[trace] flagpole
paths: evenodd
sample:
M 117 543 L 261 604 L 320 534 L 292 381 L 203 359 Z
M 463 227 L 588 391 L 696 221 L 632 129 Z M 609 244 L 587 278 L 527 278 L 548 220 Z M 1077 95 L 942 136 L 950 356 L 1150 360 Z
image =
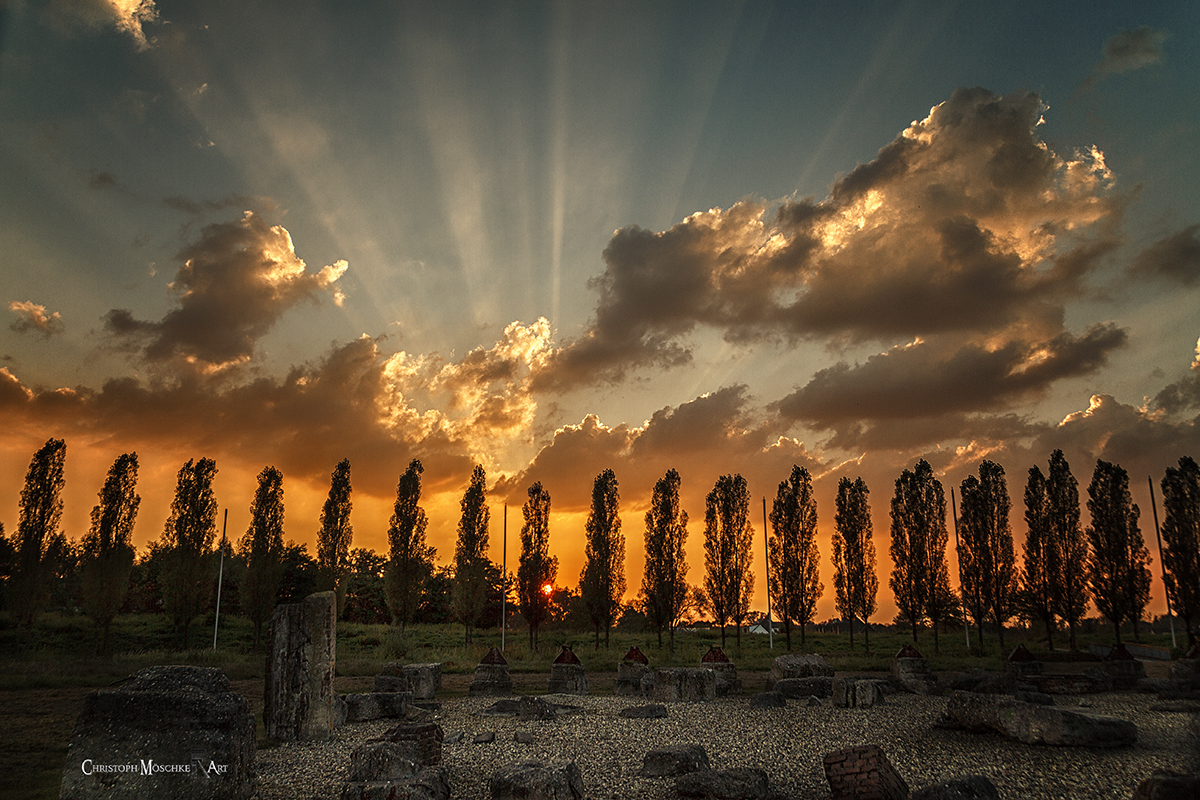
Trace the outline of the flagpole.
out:
M 222 538 L 220 548 L 220 562 L 218 588 L 216 602 L 216 611 L 214 619 L 214 629 L 213 650 L 216 651 L 217 647 L 217 642 L 219 619 L 220 603 L 223 578 L 223 568 L 224 546 L 226 535 L 228 509 L 224 509 L 224 518 L 222 532 Z
M 506 642 L 506 608 L 507 586 L 507 570 L 506 566 L 507 548 L 507 504 L 504 505 L 503 526 L 502 565 L 502 645 L 501 650 L 504 651 Z
M 770 585 L 769 543 L 767 525 L 766 498 L 762 497 L 763 507 L 764 529 L 764 550 L 766 558 L 766 565 L 767 587 L 768 613 L 767 617 L 769 637 L 769 647 L 773 650 L 773 626 Z
M 1168 616 L 1170 623 L 1173 649 L 1177 648 L 1176 635 L 1169 592 L 1167 588 L 1165 569 L 1165 560 L 1163 557 L 1163 551 L 1153 483 L 1152 478 L 1148 475 L 1148 482 L 1149 486 L 1156 532 L 1156 538 L 1160 555 L 1160 566 L 1166 599 Z
M 961 549 L 959 539 L 959 529 L 954 491 L 953 485 L 951 488 L 952 508 L 952 512 L 956 541 L 956 554 L 958 562 L 958 568 L 960 580 L 960 602 L 964 624 L 964 630 L 966 646 L 969 653 L 970 647 L 970 640 L 969 627 L 967 621 L 967 611 L 963 586 L 961 555 Z

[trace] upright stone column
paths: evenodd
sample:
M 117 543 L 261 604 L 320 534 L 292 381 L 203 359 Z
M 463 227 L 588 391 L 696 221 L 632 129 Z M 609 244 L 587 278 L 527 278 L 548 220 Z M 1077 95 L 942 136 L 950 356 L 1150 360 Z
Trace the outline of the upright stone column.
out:
M 271 619 L 269 633 L 270 648 L 267 659 L 264 694 L 264 724 L 269 738 L 285 741 L 328 738 L 336 726 L 334 682 L 336 632 L 336 598 L 332 591 L 309 595 L 302 603 L 278 605 Z

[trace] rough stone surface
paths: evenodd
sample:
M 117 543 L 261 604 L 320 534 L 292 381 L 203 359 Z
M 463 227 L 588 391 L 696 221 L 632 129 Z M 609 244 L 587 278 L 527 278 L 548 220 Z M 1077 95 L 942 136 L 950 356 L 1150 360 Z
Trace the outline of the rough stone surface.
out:
M 697 771 L 710 769 L 710 763 L 704 748 L 697 744 L 683 744 L 658 748 L 650 751 L 644 756 L 642 766 L 638 774 L 643 777 L 671 777 Z
M 1111 690 L 1111 686 L 1104 675 L 1099 677 L 1088 674 L 1047 674 L 1032 679 L 1033 684 L 1040 693 L 1055 695 L 1076 695 L 1096 693 Z
M 124 800 L 128 798 L 203 798 L 240 799 L 252 796 L 256 742 L 255 722 L 245 697 L 233 691 L 228 678 L 217 668 L 165 666 L 144 669 L 117 685 L 92 692 L 86 698 L 71 739 L 64 768 L 60 796 L 66 800 Z M 154 766 L 170 768 L 178 765 L 189 772 L 155 771 Z M 110 765 L 137 768 L 131 771 L 99 770 Z M 151 774 L 143 774 L 143 764 L 150 765 Z
M 1109 748 L 1131 745 L 1137 740 L 1137 729 L 1134 723 L 1119 718 L 1087 715 L 1057 707 L 1031 704 L 1004 696 L 994 696 L 963 692 L 954 692 L 949 700 L 944 722 L 945 726 L 972 731 L 990 731 L 1027 744 L 1066 745 Z
M 472 696 L 487 695 L 505 695 L 512 694 L 513 685 L 507 664 L 481 663 L 476 666 L 474 673 L 474 678 L 468 689 L 468 694 Z
M 893 682 L 900 688 L 906 691 L 918 694 L 933 694 L 937 692 L 937 680 L 928 661 L 911 645 L 905 645 L 897 654 L 893 660 L 891 669 Z
M 829 676 L 816 676 L 805 678 L 788 678 L 777 681 L 772 688 L 773 691 L 778 692 L 790 699 L 802 699 L 812 696 L 823 698 L 831 697 L 833 689 L 834 678 Z
M 1200 690 L 1200 659 L 1180 659 L 1171 666 L 1169 678 L 1175 685 L 1175 689 L 1186 691 Z
M 684 798 L 703 798 L 703 800 L 756 800 L 767 797 L 769 789 L 768 776 L 764 770 L 755 768 L 733 768 L 735 769 L 716 770 L 708 769 L 687 773 L 678 777 L 675 786 L 677 796 Z
M 413 747 L 408 743 L 400 743 L 376 740 L 365 742 L 351 751 L 349 773 L 348 778 L 350 782 L 382 782 L 403 780 L 415 776 L 420 768 Z
M 909 790 L 905 781 L 894 768 L 880 747 L 876 745 L 863 745 L 843 749 L 826 754 L 823 759 L 823 765 L 833 800 L 850 800 L 854 798 L 871 798 L 879 800 L 908 800 Z
M 667 707 L 662 704 L 656 703 L 644 705 L 628 707 L 622 709 L 618 712 L 618 716 L 623 718 L 640 719 L 666 718 L 668 715 Z
M 518 714 L 521 721 L 549 720 L 558 718 L 555 705 L 540 697 L 524 696 L 518 699 Z
M 870 679 L 858 680 L 847 678 L 833 678 L 831 696 L 833 706 L 844 708 L 869 708 L 883 701 L 883 695 L 878 686 L 878 682 Z
M 435 766 L 441 764 L 444 733 L 439 724 L 432 722 L 420 722 L 418 723 L 402 723 L 387 730 L 379 739 L 402 746 L 410 753 L 412 758 L 421 766 Z
M 580 800 L 585 796 L 581 770 L 575 762 L 561 762 L 548 764 L 543 762 L 531 760 L 500 768 L 488 782 L 492 800 Z
M 483 732 L 476 735 L 473 740 L 473 744 L 485 744 L 495 742 L 495 731 L 490 731 L 488 732 Z
M 643 696 L 642 685 L 642 678 L 651 673 L 649 666 L 638 661 L 632 660 L 626 660 L 618 664 L 617 676 L 614 686 L 614 694 L 618 696 Z
M 441 663 L 405 664 L 394 662 L 385 665 L 375 680 L 375 692 L 411 691 L 415 701 L 430 701 L 434 699 L 436 692 L 441 686 Z
M 769 691 L 753 695 L 750 700 L 750 704 L 752 708 L 783 708 L 787 706 L 787 701 L 785 697 L 782 693 L 775 691 Z
M 716 696 L 716 673 L 711 669 L 688 668 L 655 669 L 652 699 L 658 702 L 675 702 L 684 701 L 693 702 L 714 700 Z
M 412 694 L 409 690 L 401 692 L 381 692 L 350 694 L 340 696 L 345 703 L 344 723 L 356 723 L 382 719 L 395 719 L 404 718 L 411 709 Z
M 426 767 L 410 777 L 400 780 L 365 782 L 350 781 L 345 784 L 341 796 L 342 800 L 449 800 L 450 790 L 447 770 L 442 767 Z
M 531 732 L 527 731 L 516 731 L 514 734 L 514 741 L 523 744 L 533 744 L 533 736 Z
M 576 659 L 576 663 L 562 662 L 556 662 L 551 665 L 551 673 L 548 688 L 549 693 L 578 694 L 588 694 L 589 686 L 584 666 Z
M 824 676 L 833 677 L 834 669 L 822 656 L 815 654 L 787 654 L 775 658 L 772 663 L 770 682 L 772 684 L 785 679 L 806 678 L 816 676 Z
M 268 738 L 284 741 L 327 739 L 336 725 L 334 674 L 336 642 L 336 601 L 333 591 L 310 595 L 302 602 L 277 606 L 271 618 L 268 637 L 268 654 L 264 685 L 264 725 Z
M 911 800 L 999 800 L 1000 796 L 998 791 L 989 778 L 977 775 L 943 781 L 914 791 L 911 796 Z
M 952 691 L 975 691 L 978 686 L 989 677 L 991 673 L 981 669 L 975 669 L 968 672 L 955 674 L 947 683 L 947 688 Z
M 1152 775 L 1141 782 L 1136 788 L 1132 796 L 1132 800 L 1193 800 L 1200 797 L 1200 776 L 1186 775 L 1162 770 L 1158 770 Z

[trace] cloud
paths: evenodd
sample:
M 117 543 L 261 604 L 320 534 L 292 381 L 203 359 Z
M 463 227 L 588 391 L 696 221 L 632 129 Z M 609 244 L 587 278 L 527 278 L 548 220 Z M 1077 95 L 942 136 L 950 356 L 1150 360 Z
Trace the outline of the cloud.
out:
M 1144 68 L 1161 62 L 1163 55 L 1162 46 L 1168 34 L 1144 26 L 1134 30 L 1121 32 L 1109 38 L 1105 43 L 1101 60 L 1093 67 L 1092 71 L 1081 86 L 1079 91 L 1087 91 L 1093 88 L 1099 80 L 1109 75 Z
M 1200 224 L 1190 226 L 1159 240 L 1142 251 L 1134 260 L 1129 270 L 1130 275 L 1159 278 L 1184 286 L 1193 286 L 1200 283 Z
M 714 328 L 732 342 L 820 340 L 829 344 L 906 339 L 948 332 L 981 340 L 1018 331 L 1043 340 L 1062 333 L 1065 301 L 1085 290 L 1087 278 L 1119 242 L 1114 230 L 1121 206 L 1102 153 L 1093 147 L 1065 156 L 1052 151 L 1036 134 L 1046 106 L 1031 92 L 999 96 L 982 89 L 960 89 L 922 120 L 914 122 L 872 160 L 836 181 L 825 200 L 787 200 L 768 216 L 766 205 L 749 201 L 693 215 L 664 232 L 651 232 L 635 226 L 616 231 L 604 253 L 605 272 L 589 284 L 600 293 L 595 313 L 586 330 L 551 358 L 536 380 L 539 388 L 557 391 L 623 378 L 635 368 L 677 366 L 691 359 L 686 336 L 699 326 Z
M 147 39 L 143 26 L 158 21 L 158 11 L 153 0 L 52 0 L 46 10 L 48 20 L 61 30 L 70 31 L 79 28 L 94 30 L 111 27 L 132 38 L 139 50 L 147 50 L 152 42 Z
M 47 340 L 50 336 L 63 333 L 64 326 L 59 312 L 46 313 L 46 307 L 29 301 L 11 301 L 8 308 L 17 314 L 17 319 L 10 324 L 11 329 L 19 333 L 41 333 Z
M 305 263 L 296 254 L 288 230 L 248 211 L 240 220 L 206 226 L 197 242 L 184 248 L 178 255 L 182 263 L 171 286 L 178 298 L 177 305 L 158 322 L 137 320 L 128 309 L 112 309 L 105 317 L 105 330 L 126 342 L 146 342 L 140 353 L 150 362 L 186 363 L 206 372 L 247 362 L 253 356 L 256 343 L 288 309 L 304 299 L 316 299 L 320 293 L 332 291 L 334 302 L 340 305 L 343 296 L 333 284 L 347 271 L 346 261 L 339 261 L 313 274 L 307 272 Z
M 1196 346 L 1196 357 L 1191 364 L 1190 368 L 1191 374 L 1169 385 L 1160 391 L 1150 407 L 1168 414 L 1174 414 L 1196 410 L 1200 410 L 1200 339 Z

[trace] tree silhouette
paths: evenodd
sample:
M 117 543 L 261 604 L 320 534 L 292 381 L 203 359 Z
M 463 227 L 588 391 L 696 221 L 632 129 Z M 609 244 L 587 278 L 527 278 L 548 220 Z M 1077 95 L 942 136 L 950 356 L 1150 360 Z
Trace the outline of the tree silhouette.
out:
M 351 467 L 348 459 L 342 459 L 331 475 L 330 489 L 320 516 L 320 527 L 317 540 L 317 559 L 320 577 L 318 591 L 335 591 L 339 618 L 345 604 L 345 590 L 344 579 L 350 568 L 349 555 L 353 539 L 353 531 L 350 519 L 352 507 Z
M 1081 511 L 1077 483 L 1061 450 L 1055 450 L 1051 455 L 1046 486 L 1047 506 L 1047 528 L 1053 549 L 1058 554 L 1057 563 L 1048 563 L 1055 613 L 1068 623 L 1070 649 L 1076 649 L 1075 628 L 1086 612 L 1089 600 L 1088 579 L 1089 545 L 1080 523 Z
M 85 614 L 91 617 L 102 633 L 100 652 L 108 653 L 108 636 L 111 622 L 121 608 L 128 590 L 135 557 L 131 536 L 140 502 L 135 490 L 138 476 L 138 462 L 136 453 L 127 453 L 118 457 L 110 468 L 91 514 L 91 527 L 81 542 L 80 565 L 80 601 Z
M 980 465 L 978 478 L 970 476 L 962 482 L 962 510 L 960 518 L 962 537 L 962 590 L 973 602 L 982 651 L 984 617 L 989 613 L 997 626 L 1000 648 L 1004 648 L 1004 623 L 1011 616 L 1014 597 L 1018 588 L 1013 542 L 1009 518 L 1011 505 L 1002 466 L 986 459 Z
M 1023 568 L 1021 574 L 1022 603 L 1027 613 L 1043 622 L 1046 630 L 1048 648 L 1053 652 L 1054 616 L 1054 576 L 1060 572 L 1061 549 L 1055 540 L 1050 523 L 1050 514 L 1046 479 L 1038 466 L 1029 469 L 1024 497 L 1027 534 L 1023 549 Z
M 950 586 L 945 554 L 947 535 L 945 523 L 945 499 L 941 484 L 934 476 L 930 465 L 922 458 L 913 471 L 905 469 L 896 481 L 891 507 L 891 542 L 890 551 L 895 567 L 889 581 L 902 617 L 911 624 L 914 643 L 917 639 L 918 626 L 927 617 L 934 631 L 935 652 L 939 651 L 938 624 L 951 611 L 954 600 Z
M 407 623 L 415 620 L 422 596 L 422 587 L 432 573 L 436 549 L 426 544 L 427 514 L 420 506 L 422 463 L 414 457 L 399 478 L 393 512 L 388 529 L 389 556 L 384 570 L 384 585 L 387 604 L 393 625 L 398 625 L 402 637 Z
M 472 629 L 478 623 L 487 602 L 488 588 L 486 551 L 488 544 L 488 530 L 490 515 L 486 502 L 486 475 L 482 466 L 476 464 L 469 484 L 460 503 L 462 513 L 458 527 L 455 555 L 454 609 L 457 617 L 464 625 L 466 643 L 472 642 Z
M 1166 584 L 1174 612 L 1182 618 L 1187 629 L 1190 645 L 1196 645 L 1196 634 L 1191 622 L 1200 618 L 1200 468 L 1191 457 L 1182 457 L 1178 469 L 1168 468 L 1162 482 L 1164 517 L 1162 529 L 1163 549 L 1162 553 L 1163 565 L 1167 573 Z
M 162 553 L 163 574 L 161 582 L 164 610 L 182 636 L 182 647 L 187 650 L 189 627 L 195 617 L 206 610 L 212 595 L 215 568 L 212 557 L 216 531 L 217 505 L 211 485 L 217 470 L 214 460 L 202 458 L 198 461 L 190 460 L 180 469 L 170 515 L 159 542 Z
M 749 494 L 745 480 L 741 475 L 726 475 L 720 477 L 706 498 L 705 531 L 705 562 L 704 595 L 705 601 L 721 628 L 723 648 L 725 644 L 726 622 L 733 621 L 736 627 L 739 648 L 741 626 L 753 588 L 753 575 L 750 570 L 753 529 L 749 521 Z
M 689 588 L 686 580 L 687 566 L 684 549 L 686 543 L 688 514 L 680 508 L 679 492 L 680 478 L 676 470 L 670 468 L 654 487 L 650 508 L 645 517 L 645 541 L 646 559 L 640 601 L 650 624 L 656 629 L 660 648 L 662 644 L 662 631 L 667 628 L 669 635 L 669 648 L 673 651 L 675 627 L 685 607 Z
M 1098 611 L 1113 624 L 1117 643 L 1121 643 L 1120 626 L 1125 619 L 1132 622 L 1136 639 L 1138 635 L 1138 622 L 1149 599 L 1151 577 L 1148 567 L 1150 558 L 1138 526 L 1139 508 L 1132 503 L 1126 470 L 1117 465 L 1098 459 L 1088 491 L 1089 498 L 1087 506 L 1093 522 L 1086 531 L 1091 547 L 1092 556 L 1089 565 L 1089 583 Z
M 580 592 L 589 618 L 595 629 L 595 648 L 599 649 L 599 632 L 604 628 L 606 649 L 609 641 L 609 633 L 619 614 L 626 585 L 624 570 L 625 546 L 619 515 L 619 495 L 617 479 L 612 469 L 606 469 L 597 476 L 593 485 L 591 510 L 585 526 L 586 536 L 586 562 L 580 577 Z
M 812 490 L 811 477 L 806 469 L 794 464 L 788 479 L 779 484 L 769 518 L 774 536 L 770 537 L 768 584 L 784 626 L 786 646 L 791 651 L 791 626 L 794 621 L 800 625 L 802 644 L 805 640 L 805 625 L 812 621 L 817 601 L 825 588 L 819 578 L 819 555 L 816 543 L 817 509 Z
M 9 597 L 16 620 L 29 629 L 49 600 L 53 576 L 68 546 L 64 537 L 58 530 L 63 504 L 61 493 L 65 483 L 64 474 L 66 447 L 63 440 L 50 438 L 32 457 L 21 494 L 18 525 L 12 543 L 15 554 L 13 570 L 9 580 Z
M 839 481 L 835 517 L 835 534 L 833 538 L 833 559 L 835 571 L 836 604 L 841 618 L 849 620 L 851 648 L 853 650 L 853 627 L 856 617 L 864 621 L 865 649 L 869 654 L 869 617 L 875 612 L 878 582 L 875 570 L 876 558 L 872 535 L 872 524 L 868 499 L 869 490 L 861 476 L 852 482 L 844 477 Z
M 262 625 L 269 620 L 274 610 L 283 573 L 284 543 L 283 539 L 284 509 L 283 474 L 277 469 L 268 465 L 258 474 L 258 484 L 250 509 L 251 520 L 246 532 L 239 542 L 239 554 L 245 564 L 245 578 L 241 594 L 242 609 L 254 626 L 254 646 L 259 647 Z
M 548 615 L 548 590 L 553 592 L 553 582 L 557 576 L 558 558 L 549 556 L 549 517 L 551 498 L 540 482 L 536 482 L 528 489 L 528 499 L 522 509 L 524 520 L 521 532 L 521 551 L 517 577 L 519 600 L 522 614 L 529 625 L 530 647 L 535 652 L 538 648 L 538 628 Z

